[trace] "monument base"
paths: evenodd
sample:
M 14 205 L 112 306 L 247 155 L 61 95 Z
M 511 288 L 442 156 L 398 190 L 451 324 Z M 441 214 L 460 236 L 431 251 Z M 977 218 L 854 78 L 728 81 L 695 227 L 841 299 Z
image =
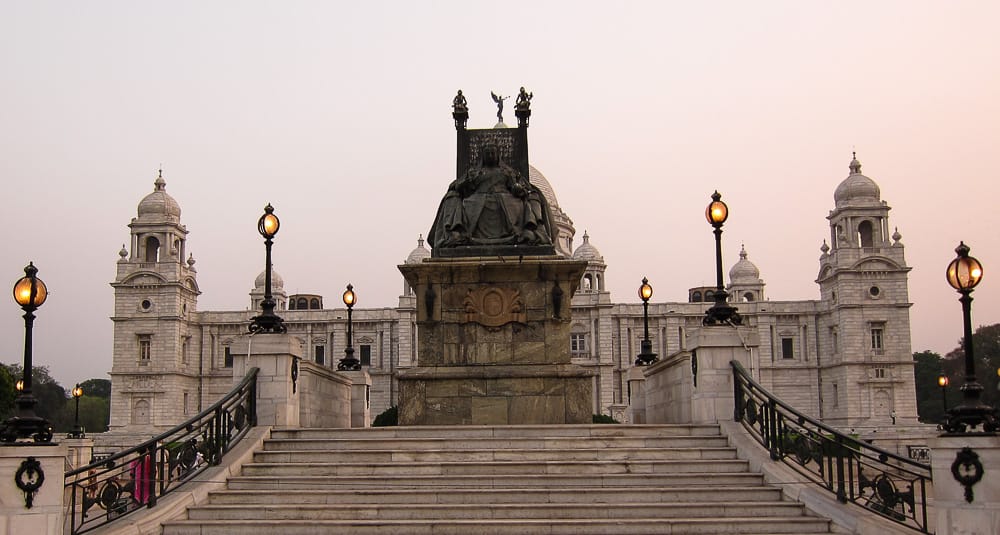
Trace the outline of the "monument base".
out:
M 572 364 L 569 351 L 571 299 L 587 263 L 554 256 L 526 257 L 431 258 L 420 263 L 398 266 L 417 296 L 418 367 L 399 372 L 399 425 L 460 425 L 579 424 L 592 422 L 594 371 Z
M 578 366 L 567 365 L 488 366 L 443 366 L 412 369 L 399 373 L 400 399 L 406 401 L 399 406 L 399 425 L 470 425 L 569 424 L 590 423 L 592 418 L 591 395 L 593 373 Z

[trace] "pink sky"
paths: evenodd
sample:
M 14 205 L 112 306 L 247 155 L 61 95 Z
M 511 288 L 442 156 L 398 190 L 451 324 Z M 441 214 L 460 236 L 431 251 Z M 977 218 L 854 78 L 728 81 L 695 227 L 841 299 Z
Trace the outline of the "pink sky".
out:
M 836 186 L 846 177 L 852 149 L 891 207 L 890 224 L 902 233 L 909 265 L 913 349 L 948 352 L 961 336 L 961 308 L 943 273 L 961 239 L 985 265 L 985 280 L 974 295 L 974 324 L 1000 323 L 1000 280 L 998 214 L 992 207 L 1000 174 L 1000 47 L 995 36 L 1000 4 L 993 2 L 631 2 L 620 8 L 605 2 L 468 3 L 198 2 L 137 3 L 124 2 L 22 2 L 5 4 L 0 21 L 0 175 L 4 196 L 5 245 L 0 264 L 11 286 L 31 259 L 52 291 L 36 322 L 35 363 L 49 366 L 64 386 L 110 371 L 114 266 L 139 200 L 149 192 L 161 162 L 169 193 L 180 203 L 202 289 L 199 310 L 245 309 L 254 278 L 263 268 L 263 244 L 254 227 L 265 203 L 272 202 L 282 222 L 273 257 L 289 292 L 321 293 L 334 304 L 348 281 L 354 283 L 361 307 L 395 306 L 403 284 L 396 268 L 431 224 L 436 207 L 454 173 L 454 133 L 449 104 L 457 88 L 467 93 L 473 128 L 492 127 L 496 117 L 489 91 L 513 95 L 521 84 L 534 93 L 530 161 L 547 176 L 577 230 L 577 246 L 585 229 L 605 257 L 612 300 L 632 302 L 643 275 L 656 287 L 655 301 L 683 301 L 690 286 L 714 283 L 713 235 L 702 214 L 713 190 L 718 189 L 732 211 L 723 236 L 726 269 L 736 261 L 741 242 L 759 267 L 771 300 L 818 299 L 818 259 Z M 0 310 L 0 362 L 21 362 L 23 329 L 20 309 L 10 300 Z

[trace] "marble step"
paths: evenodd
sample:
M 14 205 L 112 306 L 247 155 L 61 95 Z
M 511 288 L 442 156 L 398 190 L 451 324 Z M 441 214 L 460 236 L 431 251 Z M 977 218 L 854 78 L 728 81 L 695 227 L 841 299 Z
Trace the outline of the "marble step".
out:
M 649 518 L 675 519 L 680 518 L 725 518 L 758 516 L 781 517 L 796 517 L 804 515 L 802 507 L 795 502 L 767 501 L 743 503 L 699 502 L 676 504 L 647 502 L 571 503 L 417 504 L 388 504 L 382 503 L 350 504 L 213 504 L 194 508 L 189 511 L 189 519 L 196 520 L 421 520 L 504 519 L 616 519 Z
M 401 521 L 379 520 L 241 520 L 183 520 L 164 523 L 163 535 L 288 535 L 348 534 L 355 535 L 385 534 L 482 535 L 605 535 L 613 533 L 634 535 L 657 534 L 689 535 L 712 534 L 767 534 L 771 535 L 786 534 L 829 533 L 830 525 L 828 520 L 809 517 L 781 517 L 780 522 L 768 517 L 751 516 L 720 519 L 709 518 L 652 519 L 516 520 L 422 520 Z
M 526 461 L 408 462 L 374 463 L 358 462 L 326 463 L 314 462 L 254 463 L 243 466 L 243 475 L 295 476 L 300 474 L 337 476 L 342 475 L 389 476 L 414 475 L 511 475 L 516 474 L 531 475 L 554 474 L 602 475 L 615 474 L 659 474 L 736 472 L 747 469 L 747 461 L 732 459 L 712 460 L 681 460 L 564 461 L 560 460 Z
M 500 489 L 523 488 L 610 487 L 682 487 L 693 491 L 699 488 L 716 488 L 728 486 L 763 485 L 763 478 L 760 474 L 748 473 L 715 473 L 710 478 L 700 473 L 690 474 L 630 474 L 596 475 L 563 474 L 555 475 L 501 475 L 405 476 L 381 477 L 374 480 L 367 476 L 286 476 L 279 478 L 271 476 L 237 476 L 229 479 L 227 488 L 239 490 L 269 490 L 285 492 L 297 489 L 307 489 L 326 492 L 336 489 L 441 489 L 454 488 L 464 490 L 481 488 Z
M 291 449 L 314 450 L 347 449 L 527 449 L 535 448 L 558 449 L 617 447 L 658 447 L 675 448 L 709 446 L 714 447 L 728 446 L 728 440 L 724 437 L 717 435 L 667 436 L 584 437 L 555 436 L 551 437 L 481 437 L 475 436 L 427 437 L 412 437 L 402 438 L 371 435 L 360 437 L 291 437 L 271 438 L 265 444 L 265 449 Z
M 589 424 L 587 425 L 558 425 L 470 426 L 404 426 L 344 429 L 340 428 L 310 428 L 306 429 L 294 428 L 277 428 L 272 430 L 272 439 L 297 438 L 310 439 L 339 438 L 343 439 L 364 438 L 442 438 L 446 439 L 461 438 L 465 439 L 480 438 L 541 438 L 572 437 L 576 438 L 627 437 L 722 436 L 717 425 L 641 425 Z
M 251 505 L 258 506 L 281 505 L 414 504 L 529 504 L 562 503 L 598 504 L 614 502 L 621 503 L 640 503 L 654 501 L 663 504 L 711 503 L 718 504 L 727 502 L 750 503 L 781 501 L 781 489 L 750 484 L 721 484 L 690 486 L 682 483 L 675 486 L 623 487 L 603 487 L 589 486 L 540 488 L 535 487 L 485 488 L 450 488 L 378 489 L 368 486 L 356 488 L 335 488 L 300 485 L 294 488 L 283 487 L 237 488 L 210 492 L 208 503 L 215 505 Z
M 736 449 L 731 447 L 673 448 L 609 447 L 605 448 L 539 449 L 437 449 L 430 450 L 388 449 L 366 450 L 361 449 L 320 451 L 271 449 L 254 453 L 254 462 L 265 463 L 310 462 L 328 463 L 337 462 L 355 462 L 361 460 L 374 463 L 403 462 L 494 461 L 537 461 L 553 459 L 569 460 L 675 460 L 736 459 Z

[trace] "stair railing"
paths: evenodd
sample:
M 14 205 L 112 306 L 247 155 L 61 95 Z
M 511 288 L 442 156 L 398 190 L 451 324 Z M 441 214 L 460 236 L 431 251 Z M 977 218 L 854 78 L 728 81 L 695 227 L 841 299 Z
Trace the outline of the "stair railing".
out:
M 256 400 L 256 383 L 258 368 L 252 368 L 237 386 L 220 400 L 202 412 L 176 427 L 136 446 L 66 473 L 65 484 L 66 515 L 70 518 L 69 526 L 71 535 L 81 534 L 114 521 L 136 510 L 154 507 L 159 499 L 194 478 L 210 466 L 220 464 L 223 458 L 257 423 Z
M 741 423 L 752 437 L 769 451 L 772 460 L 781 460 L 818 484 L 835 494 L 839 501 L 854 503 L 885 518 L 923 533 L 928 533 L 927 507 L 928 487 L 932 479 L 930 466 L 899 456 L 839 431 L 801 413 L 766 390 L 749 375 L 738 361 L 731 361 L 734 375 L 734 420 Z

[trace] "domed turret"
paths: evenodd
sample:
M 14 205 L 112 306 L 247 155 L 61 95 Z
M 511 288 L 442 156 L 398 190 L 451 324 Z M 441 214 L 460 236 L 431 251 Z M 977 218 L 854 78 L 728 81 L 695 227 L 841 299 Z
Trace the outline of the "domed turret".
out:
M 283 287 L 284 283 L 283 279 L 272 267 L 271 274 L 271 287 L 272 299 L 275 301 L 277 310 L 287 310 L 288 297 Z M 266 276 L 266 272 L 262 271 L 255 279 L 254 284 L 254 288 L 250 291 L 251 303 L 251 310 L 260 310 L 261 305 L 265 292 Z
M 729 271 L 729 278 L 730 282 L 727 289 L 734 301 L 759 301 L 764 299 L 764 282 L 760 277 L 760 272 L 757 266 L 752 262 L 748 260 L 745 247 L 741 246 L 740 259 Z
M 283 288 L 283 279 L 272 267 L 271 274 L 272 291 Z M 255 289 L 259 289 L 263 290 L 266 282 L 266 271 L 262 271 L 255 279 Z
M 729 272 L 730 281 L 734 284 L 741 283 L 755 283 L 759 282 L 760 272 L 756 265 L 747 259 L 747 253 L 744 246 L 741 246 L 741 250 L 739 254 L 740 260 L 733 266 Z
M 161 169 L 154 183 L 154 191 L 143 198 L 138 205 L 137 211 L 139 219 L 164 218 L 179 221 L 181 214 L 181 210 L 178 203 L 170 195 L 166 193 L 165 187 L 166 183 L 162 176 L 162 171 Z
M 416 264 L 421 262 L 426 258 L 431 258 L 431 252 L 425 247 L 422 235 L 419 235 L 417 242 L 417 246 L 408 255 L 404 263 L 407 264 Z
M 880 205 L 881 203 L 879 186 L 871 179 L 861 173 L 861 165 L 855 154 L 850 164 L 850 175 L 842 181 L 835 191 L 835 203 L 838 208 L 849 206 Z
M 605 282 L 604 278 L 606 267 L 603 257 L 600 252 L 590 241 L 589 234 L 585 231 L 583 238 L 583 244 L 578 247 L 574 252 L 572 256 L 574 260 L 588 261 L 578 292 L 585 294 L 592 293 L 604 292 L 605 288 Z
M 583 244 L 574 251 L 572 257 L 575 260 L 582 260 L 604 263 L 603 257 L 597 248 L 589 242 L 589 234 L 585 231 L 583 238 Z

